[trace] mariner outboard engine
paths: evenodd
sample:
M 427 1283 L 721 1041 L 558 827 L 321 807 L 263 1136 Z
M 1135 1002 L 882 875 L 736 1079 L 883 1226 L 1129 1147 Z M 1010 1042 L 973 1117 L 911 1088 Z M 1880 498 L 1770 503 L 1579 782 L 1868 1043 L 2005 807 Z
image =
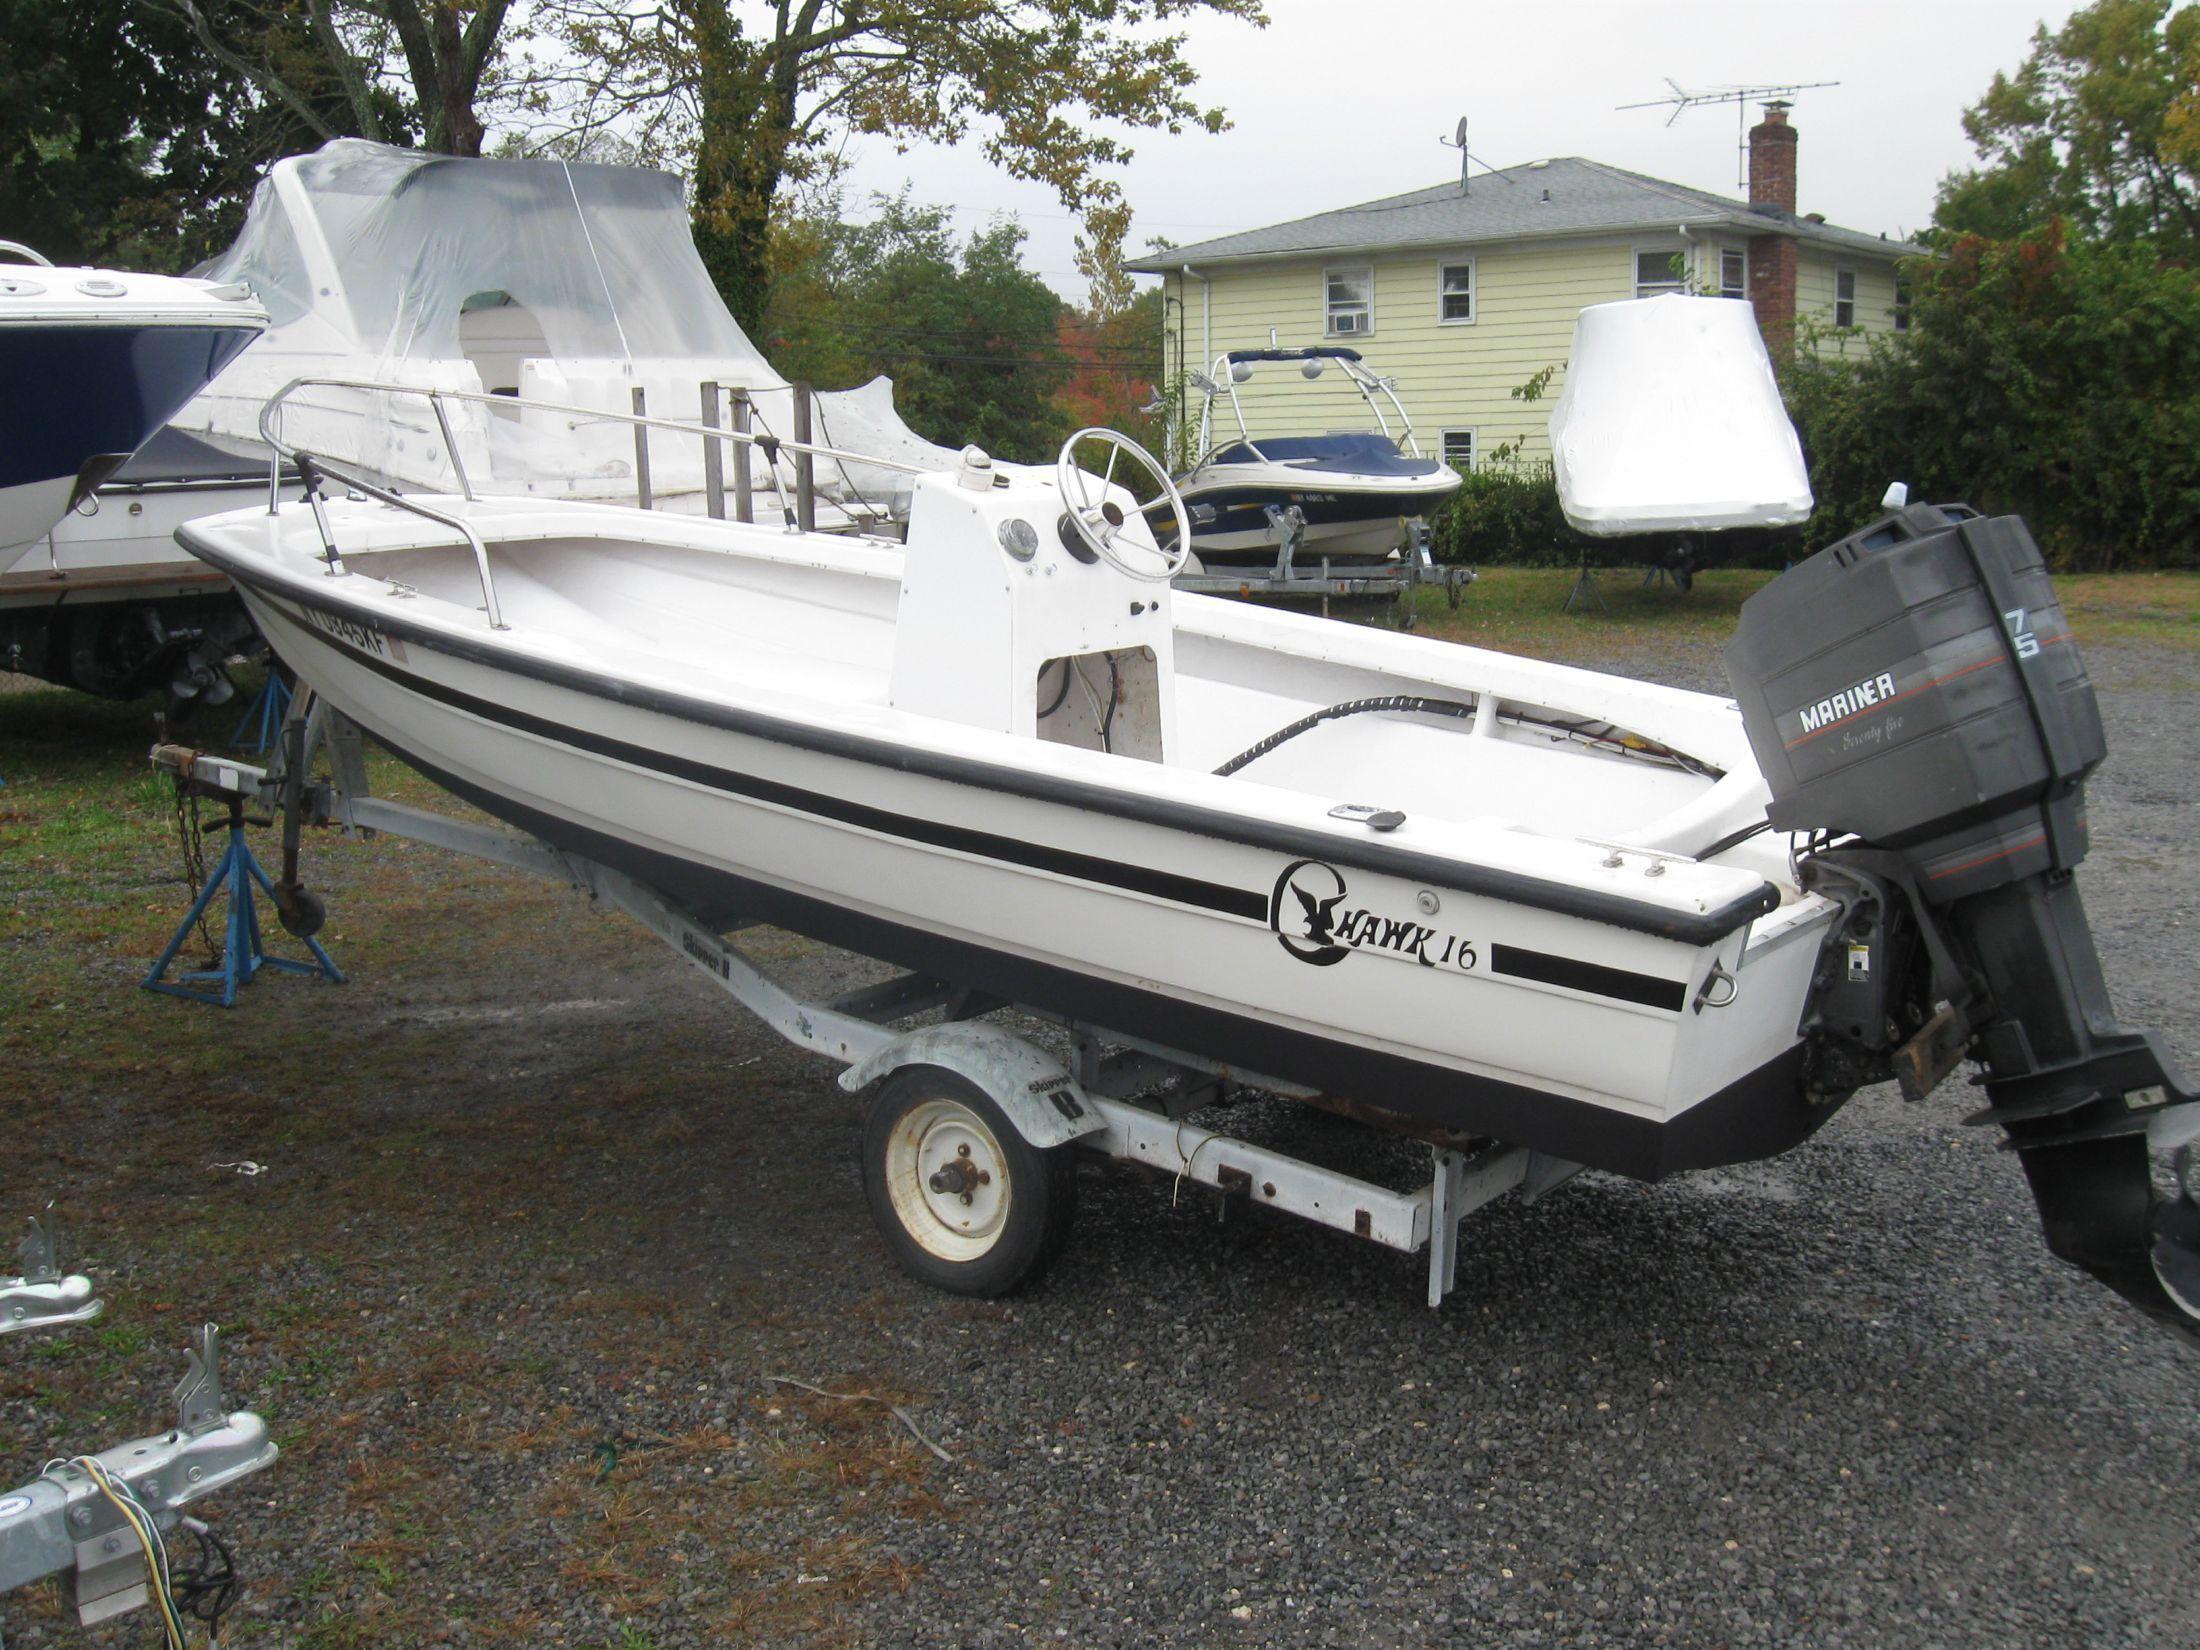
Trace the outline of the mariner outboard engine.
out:
M 2200 1135 L 2195 1097 L 2154 1035 L 2117 1026 L 2073 873 L 2088 848 L 2084 782 L 2107 752 L 2094 693 L 2033 538 L 2017 517 L 1985 518 L 1963 506 L 1910 505 L 1811 557 L 1746 602 L 1725 660 L 1756 758 L 1771 791 L 1770 824 L 1806 836 L 1796 855 L 1800 883 L 1843 907 L 1822 955 L 1805 1021 L 1808 1086 L 1826 1100 L 1892 1075 L 1911 1099 L 1923 1098 L 1965 1057 L 1980 1062 L 1988 1105 L 1970 1121 L 2001 1124 L 2025 1167 L 2049 1246 L 2158 1318 L 2200 1338 L 2200 1221 L 2189 1145 L 2180 1156 L 2181 1196 L 2166 1198 L 2154 1187 L 2152 1150 Z

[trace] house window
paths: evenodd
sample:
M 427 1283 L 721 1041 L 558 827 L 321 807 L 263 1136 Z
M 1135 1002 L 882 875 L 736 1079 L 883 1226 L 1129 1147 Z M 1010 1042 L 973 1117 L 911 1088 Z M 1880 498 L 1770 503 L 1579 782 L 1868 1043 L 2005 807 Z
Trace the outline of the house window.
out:
M 1895 296 L 1893 310 L 1893 326 L 1896 331 L 1910 330 L 1912 294 L 1911 282 L 1906 275 L 1897 274 L 1895 281 Z
M 1739 248 L 1724 247 L 1719 250 L 1719 297 L 1741 300 L 1747 296 L 1747 261 L 1745 252 Z
M 1475 265 L 1471 259 L 1439 265 L 1439 321 L 1443 324 L 1471 324 L 1475 319 Z
M 1835 272 L 1834 324 L 1838 329 L 1855 326 L 1856 304 L 1856 271 L 1849 268 L 1837 268 Z
M 1371 333 L 1373 329 L 1373 273 L 1371 265 L 1328 268 L 1324 273 L 1326 332 L 1332 336 L 1356 336 Z
M 1680 293 L 1686 290 L 1685 275 L 1675 266 L 1680 256 L 1674 248 L 1638 251 L 1635 256 L 1635 296 L 1639 299 L 1669 293 Z
M 1441 433 L 1441 457 L 1446 464 L 1455 468 L 1469 470 L 1474 469 L 1476 457 L 1476 432 L 1471 429 L 1449 429 Z

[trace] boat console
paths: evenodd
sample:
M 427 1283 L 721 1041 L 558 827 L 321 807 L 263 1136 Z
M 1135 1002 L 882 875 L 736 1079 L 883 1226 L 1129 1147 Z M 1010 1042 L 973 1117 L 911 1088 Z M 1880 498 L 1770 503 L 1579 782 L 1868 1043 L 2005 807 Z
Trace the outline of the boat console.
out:
M 895 628 L 890 700 L 893 708 L 975 727 L 1160 762 L 1176 749 L 1174 630 L 1169 574 L 1182 558 L 1160 550 L 1129 488 L 1086 479 L 1093 496 L 1081 520 L 1046 472 L 999 473 L 980 449 L 970 448 L 956 474 L 917 476 Z M 1148 471 L 1167 485 L 1165 474 L 1147 458 Z M 1119 436 L 1120 450 L 1145 457 Z

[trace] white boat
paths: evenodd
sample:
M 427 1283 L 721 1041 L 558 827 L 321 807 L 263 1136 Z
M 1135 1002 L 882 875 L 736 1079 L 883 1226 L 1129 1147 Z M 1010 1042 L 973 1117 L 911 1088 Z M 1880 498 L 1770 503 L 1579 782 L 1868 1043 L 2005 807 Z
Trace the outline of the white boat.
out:
M 347 139 L 275 163 L 257 189 L 235 243 L 199 273 L 229 289 L 260 293 L 275 318 L 260 342 L 176 408 L 171 431 L 139 460 L 0 572 L 0 653 L 25 671 L 85 691 L 127 698 L 166 684 L 185 697 L 226 693 L 221 660 L 257 644 L 227 585 L 180 549 L 173 535 L 183 520 L 248 505 L 265 487 L 259 409 L 282 385 L 303 376 L 446 390 L 462 395 L 438 412 L 421 398 L 332 386 L 291 403 L 292 436 L 405 488 L 452 488 L 454 452 L 479 490 L 650 502 L 653 507 L 702 514 L 708 503 L 701 444 L 661 441 L 649 452 L 646 478 L 629 425 L 598 415 L 647 411 L 691 421 L 703 413 L 703 384 L 722 386 L 717 416 L 731 421 L 738 388 L 754 429 L 786 436 L 795 428 L 794 392 L 734 322 L 695 253 L 679 181 L 649 169 L 578 163 L 455 158 Z M 888 379 L 811 399 L 819 439 L 921 468 L 951 468 L 955 455 L 916 436 L 895 413 Z M 906 470 L 851 461 L 820 466 L 812 484 L 817 523 L 835 529 L 895 521 L 908 509 Z M 795 464 L 752 457 L 757 510 L 777 516 L 797 492 Z
M 182 530 L 188 548 L 234 582 L 276 651 L 334 705 L 426 775 L 503 820 L 662 891 L 713 926 L 761 918 L 982 992 L 1348 1100 L 1410 1130 L 1501 1141 L 1638 1178 L 1772 1155 L 1820 1128 L 1857 1086 L 1899 1072 L 1926 1090 L 1968 1050 L 1988 1062 L 2057 1244 L 2166 1319 L 2192 1321 L 2200 1232 L 2190 1196 L 2151 1207 L 2145 1153 L 2197 1115 L 2174 1072 L 2133 1052 L 2081 979 L 2054 1000 L 2055 969 L 2087 942 L 2080 915 L 2015 911 L 2049 884 L 2071 845 L 2039 845 L 2074 793 L 2031 774 L 1993 790 L 1985 769 L 2014 772 L 2008 702 L 1979 699 L 1985 683 L 2032 692 L 2032 662 L 1940 692 L 1899 648 L 1870 673 L 1823 647 L 1774 646 L 1729 699 L 1177 592 L 1136 498 L 1074 466 L 1004 477 L 974 454 L 957 474 L 917 476 L 907 548 L 575 502 L 368 498 L 203 519 Z M 1936 774 L 1960 770 L 1962 726 L 1991 729 L 1976 794 L 1862 786 L 1909 848 L 1864 853 L 1832 842 L 1864 742 L 1782 747 L 1795 718 L 1915 753 L 1874 708 L 1899 702 Z M 1932 653 L 2000 645 L 2001 621 L 1949 575 Z M 1980 535 L 1924 507 L 1881 531 L 1909 557 Z M 1846 637 L 1840 604 L 1810 584 L 1858 562 L 1855 550 L 1798 569 L 1817 637 Z M 2018 571 L 2038 635 L 2066 641 L 2036 558 Z M 1113 435 L 1107 470 L 1153 461 Z M 2036 1057 L 2006 1034 L 2020 994 Z M 1744 639 L 1791 622 L 1781 597 Z M 1184 543 L 1183 505 L 1153 468 Z M 2083 778 L 2083 740 L 2054 757 Z M 1873 613 L 1860 635 L 1901 642 Z
M 1193 550 L 1202 571 L 1274 558 L 1287 536 L 1293 539 L 1294 561 L 1382 561 L 1406 543 L 1406 525 L 1437 510 L 1460 487 L 1460 474 L 1447 463 L 1422 455 L 1394 386 L 1368 369 L 1357 351 L 1340 346 L 1233 350 L 1218 356 L 1208 373 L 1192 376 L 1202 397 L 1198 440 L 1202 458 L 1175 479 L 1191 520 Z M 1312 384 L 1332 370 L 1357 393 L 1372 423 L 1370 428 L 1254 437 L 1237 390 L 1265 366 Z M 1236 433 L 1216 435 L 1216 403 L 1228 403 Z M 1159 518 L 1153 526 L 1165 541 L 1174 529 Z
M 33 547 L 265 328 L 268 316 L 240 285 L 91 268 L 56 268 L 17 243 L 0 243 L 0 252 L 27 260 L 0 273 L 0 376 L 10 388 L 0 407 L 0 572 Z
M 184 410 L 183 428 L 233 442 L 258 442 L 261 406 L 292 379 L 360 380 L 499 397 L 450 407 L 450 439 L 420 399 L 332 387 L 289 402 L 290 437 L 408 487 L 452 488 L 452 443 L 479 491 L 634 501 L 640 479 L 632 430 L 617 418 L 637 411 L 691 422 L 704 413 L 703 384 L 744 391 L 755 430 L 794 436 L 794 391 L 729 314 L 693 244 L 681 180 L 646 168 L 580 162 L 457 158 L 342 138 L 269 167 L 234 243 L 202 273 L 250 285 L 269 303 L 275 322 L 260 346 Z M 834 525 L 890 520 L 907 507 L 906 468 L 952 468 L 954 453 L 919 438 L 893 411 L 890 379 L 867 385 L 814 397 L 817 441 L 899 461 L 895 466 L 822 465 L 815 481 Z M 703 512 L 705 483 L 700 447 L 689 441 L 650 454 L 648 490 L 656 507 Z M 776 475 L 792 488 L 791 459 Z

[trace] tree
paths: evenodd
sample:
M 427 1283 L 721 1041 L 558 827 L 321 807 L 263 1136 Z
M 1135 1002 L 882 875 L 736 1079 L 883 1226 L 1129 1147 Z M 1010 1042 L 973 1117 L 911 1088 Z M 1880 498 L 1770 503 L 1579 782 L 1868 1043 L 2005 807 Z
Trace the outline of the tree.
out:
M 955 142 L 979 129 L 987 156 L 1015 176 L 1048 183 L 1088 227 L 1081 253 L 1102 281 L 1120 259 L 1121 189 L 1101 171 L 1130 153 L 1111 128 L 1224 129 L 1222 110 L 1198 107 L 1182 89 L 1197 78 L 1181 53 L 1183 37 L 1153 27 L 1206 9 L 1264 25 L 1261 0 L 541 0 L 543 28 L 566 48 L 567 62 L 537 69 L 530 82 L 538 107 L 561 110 L 571 131 L 622 125 L 654 156 L 692 156 L 697 246 L 737 319 L 750 328 L 764 311 L 772 206 L 783 184 L 828 174 L 849 135 Z
M 1934 215 L 1941 230 L 2008 240 L 2037 231 L 2058 217 L 2087 238 L 2116 242 L 2148 241 L 2164 254 L 2190 257 L 2200 250 L 2200 3 L 2172 7 L 2172 0 L 2096 0 L 2052 33 L 2043 26 L 2034 34 L 2031 53 L 2013 76 L 1997 74 L 1986 95 L 1964 117 L 1965 130 L 1985 165 L 1945 180 Z
M 186 22 L 204 52 L 286 110 L 321 141 L 351 135 L 407 144 L 416 131 L 425 149 L 454 155 L 479 156 L 486 136 L 478 105 L 493 91 L 489 80 L 509 42 L 504 35 L 514 0 L 139 0 L 144 7 Z
M 873 220 L 849 225 L 832 216 L 808 216 L 781 224 L 774 238 L 773 275 L 757 341 L 784 374 L 828 386 L 859 383 L 883 371 L 895 379 L 895 406 L 916 431 L 947 446 L 975 442 L 1001 457 L 1028 462 L 1048 461 L 1069 427 L 1068 414 L 1054 403 L 1072 365 L 1057 336 L 1062 301 L 1020 262 L 1023 230 L 1011 221 L 998 221 L 957 244 L 946 210 L 912 204 L 906 196 L 875 199 Z
M 55 259 L 175 270 L 199 261 L 229 239 L 257 168 L 296 142 L 297 125 L 281 111 L 266 109 L 241 78 L 201 51 L 183 20 L 129 0 L 0 0 L 0 169 L 0 225 Z
M 1860 357 L 1801 350 L 1781 368 L 1788 399 L 1810 457 L 1819 538 L 1830 539 L 1877 514 L 1876 502 L 1891 480 L 1910 482 L 1913 496 L 2023 513 L 2058 566 L 2081 570 L 2192 564 L 2200 537 L 2200 271 L 2156 258 L 2149 247 L 2079 240 L 2052 226 L 2009 242 L 1964 236 L 1940 260 L 1919 270 L 1912 327 L 1906 335 L 1873 339 Z

